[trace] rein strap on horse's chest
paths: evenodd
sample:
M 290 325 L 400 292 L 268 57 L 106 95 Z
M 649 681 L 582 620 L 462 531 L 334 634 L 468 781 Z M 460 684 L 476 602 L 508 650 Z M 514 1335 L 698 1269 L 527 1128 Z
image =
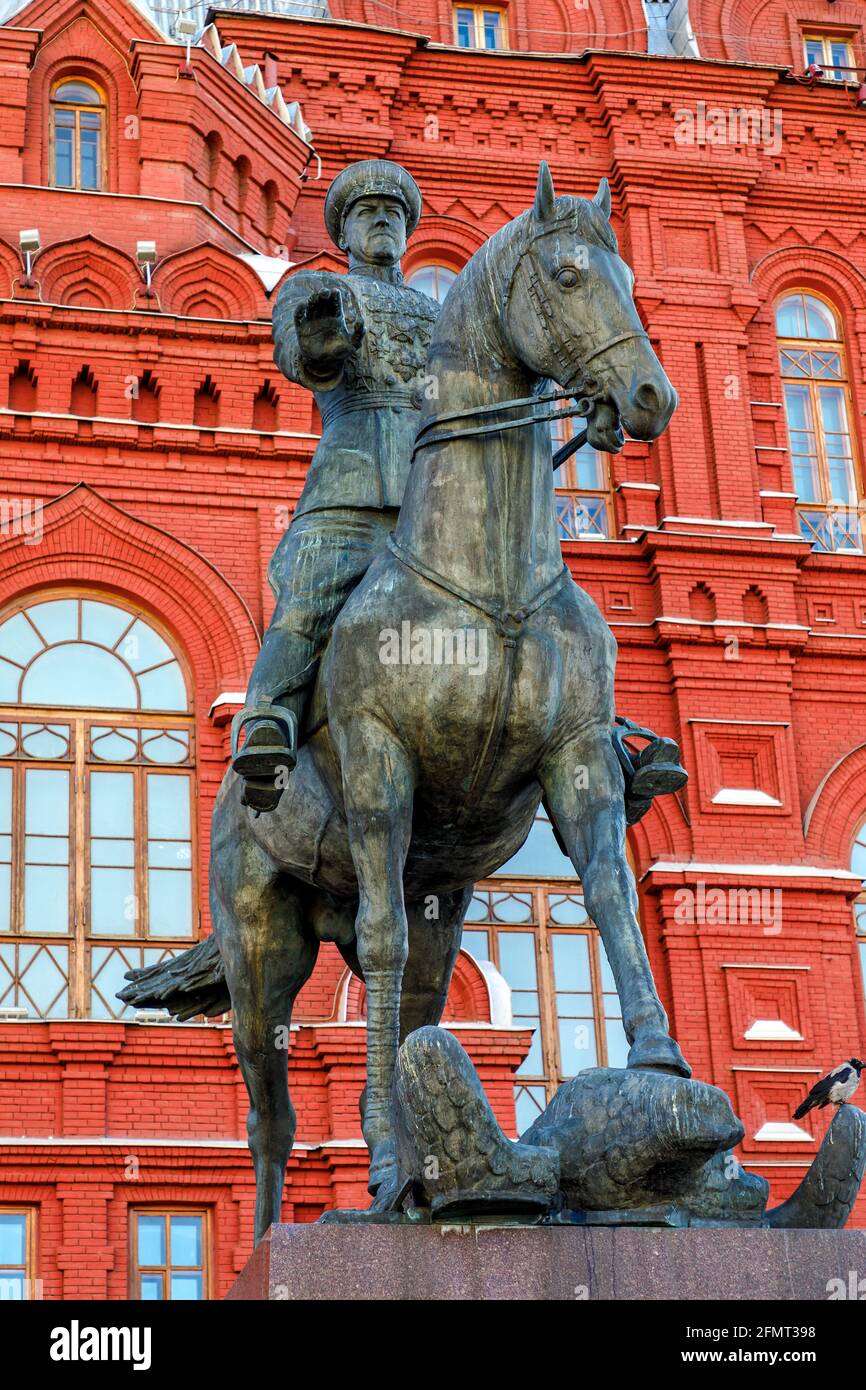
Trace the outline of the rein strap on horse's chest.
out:
M 468 788 L 454 822 L 454 835 L 458 836 L 475 807 L 482 788 L 488 780 L 495 766 L 510 706 L 518 639 L 525 621 L 552 599 L 571 576 L 565 563 L 559 574 L 520 609 L 509 610 L 500 605 L 489 604 L 426 565 L 399 543 L 391 532 L 387 540 L 388 548 L 402 564 L 430 583 L 491 618 L 503 642 L 503 659 L 496 689 L 490 723 L 473 769 Z
M 388 548 L 402 564 L 415 572 L 432 584 L 487 615 L 494 622 L 497 632 L 503 639 L 506 645 L 515 645 L 523 624 L 528 618 L 551 600 L 570 576 L 570 572 L 564 563 L 559 574 L 549 583 L 527 604 L 516 610 L 510 610 L 501 605 L 487 603 L 425 564 L 398 542 L 392 532 L 387 539 Z

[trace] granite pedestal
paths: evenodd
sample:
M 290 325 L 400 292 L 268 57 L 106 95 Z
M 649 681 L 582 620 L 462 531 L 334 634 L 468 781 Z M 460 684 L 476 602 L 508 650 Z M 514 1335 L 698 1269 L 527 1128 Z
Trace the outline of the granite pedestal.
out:
M 276 1225 L 256 1250 L 226 1297 L 253 1300 L 777 1300 L 827 1300 L 838 1279 L 847 1289 L 866 1273 L 866 1230 L 791 1230 L 704 1228 L 523 1227 L 487 1225 L 300 1225 Z

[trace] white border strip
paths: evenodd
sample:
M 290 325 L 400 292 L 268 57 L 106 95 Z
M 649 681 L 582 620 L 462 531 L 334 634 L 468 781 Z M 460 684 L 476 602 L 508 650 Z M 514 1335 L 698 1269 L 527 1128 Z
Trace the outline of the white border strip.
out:
M 652 872 L 677 873 L 730 874 L 734 875 L 791 878 L 815 878 L 836 879 L 858 883 L 862 882 L 860 877 L 848 870 L 821 868 L 816 866 L 743 863 L 680 862 L 658 860 L 644 872 L 643 879 Z

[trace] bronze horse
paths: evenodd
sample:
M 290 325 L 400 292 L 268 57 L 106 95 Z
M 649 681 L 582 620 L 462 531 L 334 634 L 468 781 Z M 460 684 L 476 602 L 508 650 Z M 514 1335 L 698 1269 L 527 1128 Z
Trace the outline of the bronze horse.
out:
M 582 397 L 592 443 L 617 449 L 625 432 L 645 441 L 661 434 L 677 398 L 643 330 L 632 300 L 633 275 L 617 253 L 605 180 L 593 201 L 555 195 L 547 165 L 541 165 L 534 207 L 502 228 L 473 256 L 453 286 L 433 332 L 428 361 L 430 391 L 397 530 L 344 606 L 322 658 L 305 743 L 277 811 L 258 818 L 241 804 L 241 781 L 229 770 L 217 798 L 212 835 L 211 898 L 214 927 L 231 1001 L 236 1052 L 250 1097 L 248 1132 L 257 1180 L 256 1240 L 278 1217 L 295 1122 L 287 1085 L 287 1037 L 293 1002 L 314 967 L 319 941 L 334 941 L 367 990 L 367 1078 L 362 1128 L 371 1154 L 370 1189 L 381 1208 L 392 1202 L 396 1185 L 390 1094 L 399 1040 L 441 1017 L 473 884 L 497 870 L 524 842 L 543 798 L 580 880 L 613 970 L 630 1047 L 628 1065 L 690 1075 L 657 994 L 636 915 L 636 890 L 626 856 L 623 774 L 613 746 L 615 640 L 594 603 L 571 579 L 562 559 L 555 512 L 548 402 L 555 397 Z M 439 656 L 450 640 L 450 651 L 485 653 L 472 663 Z M 399 660 L 384 654 L 395 633 L 409 639 Z

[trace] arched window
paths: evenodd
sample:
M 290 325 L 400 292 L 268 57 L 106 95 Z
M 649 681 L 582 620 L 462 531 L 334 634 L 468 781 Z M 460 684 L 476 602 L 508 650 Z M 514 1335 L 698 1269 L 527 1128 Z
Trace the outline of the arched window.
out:
M 854 916 L 861 968 L 861 978 L 866 995 L 866 820 L 857 833 L 852 851 L 851 862 L 851 869 L 863 882 L 863 890 L 854 903 Z
M 104 188 L 104 168 L 106 153 L 106 102 L 103 94 L 94 84 L 81 78 L 63 79 L 53 87 L 51 99 L 51 185 L 57 187 L 96 191 Z
M 457 277 L 457 272 L 442 264 L 428 264 L 416 268 L 410 275 L 407 281 L 409 286 L 427 295 L 441 304 L 445 299 L 450 289 Z
M 491 879 L 477 886 L 464 925 L 462 944 L 476 959 L 491 961 L 512 987 L 513 1024 L 535 1030 L 530 1051 L 517 1073 L 515 1092 L 517 1131 L 522 1134 L 543 1110 L 560 1083 L 588 1066 L 624 1066 L 628 1051 L 617 992 L 602 941 L 585 909 L 582 887 L 569 860 L 561 853 L 548 818 L 540 812 L 524 845 Z
M 824 551 L 863 550 L 857 507 L 861 493 L 851 425 L 852 399 L 848 382 L 844 346 L 837 316 L 829 304 L 811 292 L 797 290 L 784 296 L 776 305 L 776 328 L 794 484 L 799 500 L 800 529 L 815 549 Z
M 160 961 L 193 936 L 196 920 L 193 857 L 194 754 L 193 725 L 186 679 L 177 655 L 148 617 L 114 599 L 63 594 L 33 599 L 0 619 L 0 1008 L 38 1017 L 120 1017 L 126 1012 L 115 996 L 127 968 Z
M 609 457 L 586 443 L 555 472 L 556 506 L 560 539 L 607 538 L 611 535 L 612 503 L 610 488 Z M 567 442 L 576 431 L 584 429 L 584 421 L 579 418 L 555 419 L 551 424 L 551 438 L 554 452 Z

